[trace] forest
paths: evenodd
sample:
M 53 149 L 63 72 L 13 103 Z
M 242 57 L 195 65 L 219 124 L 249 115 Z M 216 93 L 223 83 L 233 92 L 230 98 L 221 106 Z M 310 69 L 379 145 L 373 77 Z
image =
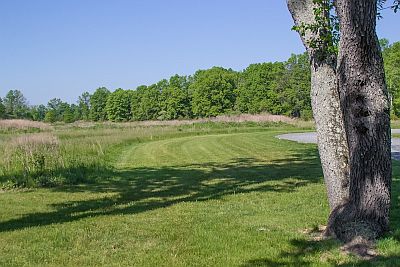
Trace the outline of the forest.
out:
M 76 103 L 70 104 L 58 98 L 51 99 L 46 105 L 37 105 L 31 106 L 20 90 L 10 90 L 0 101 L 0 118 L 11 119 L 28 119 L 36 121 L 70 123 L 81 120 L 88 121 L 107 121 L 120 122 L 133 121 L 189 119 L 213 117 L 224 114 L 239 114 L 243 113 L 256 114 L 263 112 L 273 114 L 305 119 L 311 119 L 312 115 L 310 99 L 310 70 L 308 57 L 306 53 L 298 55 L 293 54 L 286 62 L 272 62 L 252 64 L 242 71 L 236 71 L 219 67 L 196 71 L 193 75 L 187 76 L 175 75 L 151 85 L 141 85 L 134 90 L 118 89 L 112 92 L 104 87 L 97 88 L 92 95 L 86 91 L 79 96 Z M 392 102 L 392 118 L 400 117 L 400 42 L 389 44 L 389 40 L 381 39 L 381 44 L 385 67 L 386 79 Z

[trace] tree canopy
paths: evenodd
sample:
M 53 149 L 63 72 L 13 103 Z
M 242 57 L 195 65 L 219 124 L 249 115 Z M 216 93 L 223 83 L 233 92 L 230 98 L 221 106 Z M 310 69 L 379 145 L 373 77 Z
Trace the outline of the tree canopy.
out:
M 89 115 L 91 120 L 96 121 L 103 121 L 107 120 L 107 116 L 106 107 L 107 99 L 110 93 L 108 89 L 104 87 L 99 87 L 93 94 L 90 99 L 90 110 Z
M 236 96 L 235 96 L 234 92 L 237 86 L 237 81 L 238 75 L 233 71 L 218 67 L 214 67 L 208 70 L 201 70 L 196 72 L 193 78 L 193 82 L 189 88 L 192 98 L 192 111 L 195 117 L 211 117 L 233 111 Z

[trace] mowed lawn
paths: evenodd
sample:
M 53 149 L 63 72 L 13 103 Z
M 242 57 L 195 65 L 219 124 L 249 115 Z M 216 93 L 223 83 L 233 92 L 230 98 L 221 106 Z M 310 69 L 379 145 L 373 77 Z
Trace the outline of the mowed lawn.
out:
M 363 262 L 341 252 L 339 243 L 333 240 L 319 241 L 308 234 L 308 230 L 325 224 L 329 212 L 316 145 L 299 144 L 274 138 L 280 131 L 267 130 L 259 132 L 222 134 L 182 137 L 127 145 L 114 153 L 113 159 L 114 171 L 98 172 L 98 182 L 84 185 L 0 193 L 0 266 L 288 266 L 398 266 L 400 262 L 400 232 L 398 162 L 394 165 L 395 173 L 392 218 L 393 231 L 377 243 L 380 256 L 371 262 Z

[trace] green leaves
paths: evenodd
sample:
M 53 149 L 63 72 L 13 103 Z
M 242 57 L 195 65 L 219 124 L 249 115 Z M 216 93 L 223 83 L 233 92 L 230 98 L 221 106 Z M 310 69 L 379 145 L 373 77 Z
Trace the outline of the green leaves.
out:
M 128 90 L 118 89 L 117 90 L 110 94 L 107 99 L 106 106 L 107 116 L 108 120 L 115 122 L 129 121 L 131 118 L 131 91 Z
M 315 23 L 309 24 L 302 23 L 302 24 L 293 26 L 292 29 L 298 32 L 301 36 L 305 36 L 308 30 L 319 37 L 308 40 L 308 45 L 312 48 L 317 50 L 319 56 L 323 58 L 333 54 L 337 54 L 338 50 L 338 45 L 340 38 L 340 29 L 338 19 L 335 13 L 335 0 L 313 0 L 315 7 L 313 10 L 315 18 Z M 377 15 L 378 19 L 382 18 L 381 10 L 392 9 L 396 14 L 400 7 L 400 0 L 394 0 L 392 5 L 386 6 L 387 0 L 378 0 L 377 5 Z
M 158 119 L 162 120 L 166 120 L 186 118 L 191 118 L 191 103 L 188 89 L 189 85 L 188 78 L 185 76 L 174 75 L 176 76 L 171 77 L 168 85 L 162 90 L 160 98 L 161 106 L 161 110 L 159 113 Z
M 78 99 L 78 108 L 77 112 L 78 112 L 77 116 L 78 118 L 76 119 L 89 120 L 90 116 L 90 100 L 91 96 L 88 92 L 84 92 Z
M 161 92 L 167 85 L 164 80 L 156 84 L 149 86 L 139 86 L 136 91 L 133 92 L 131 96 L 131 103 L 132 120 L 156 120 L 160 111 L 160 96 Z
M 328 57 L 332 54 L 336 54 L 338 50 L 338 42 L 340 38 L 340 33 L 339 24 L 336 16 L 334 13 L 334 5 L 332 0 L 313 0 L 314 6 L 313 11 L 315 18 L 315 23 L 310 24 L 302 23 L 299 25 L 293 26 L 292 30 L 298 31 L 301 36 L 305 36 L 308 30 L 318 37 L 308 40 L 308 45 L 312 48 L 316 50 L 318 55 L 322 59 Z
M 277 114 L 282 110 L 281 104 L 278 99 L 277 86 L 279 79 L 281 79 L 284 72 L 285 71 L 284 64 L 280 62 L 274 63 L 252 64 L 242 72 L 239 85 L 236 91 L 237 98 L 235 108 L 241 112 L 254 114 L 262 112 L 267 112 Z
M 48 123 L 52 123 L 57 121 L 55 120 L 57 120 L 55 111 L 51 109 L 52 110 L 48 110 L 45 115 L 44 121 Z
M 0 99 L 0 119 L 5 118 L 6 114 L 5 113 L 5 107 L 1 98 Z
M 17 90 L 10 90 L 7 94 L 5 98 L 3 100 L 3 104 L 5 108 L 5 117 L 12 118 L 26 118 L 29 116 L 27 100 L 24 96 L 21 91 Z
M 194 76 L 194 81 L 189 87 L 192 97 L 192 110 L 195 117 L 212 117 L 233 111 L 235 100 L 235 96 L 234 92 L 237 85 L 237 74 L 233 71 L 218 67 L 214 67 L 208 70 L 201 70 L 196 72 Z
M 97 89 L 91 97 L 90 100 L 90 107 L 91 105 L 90 114 L 90 118 L 95 121 L 102 121 L 107 120 L 107 116 L 106 107 L 107 99 L 110 93 L 108 89 L 104 87 L 102 87 Z
M 392 98 L 392 110 L 394 114 L 398 117 L 400 117 L 400 42 L 396 42 L 383 48 L 383 55 L 385 66 L 385 73 L 388 89 L 390 94 Z

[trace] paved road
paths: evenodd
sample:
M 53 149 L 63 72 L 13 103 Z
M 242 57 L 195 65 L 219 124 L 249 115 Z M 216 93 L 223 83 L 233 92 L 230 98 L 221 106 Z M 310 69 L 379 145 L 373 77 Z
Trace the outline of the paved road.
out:
M 317 139 L 316 134 L 315 132 L 308 132 L 306 133 L 294 133 L 278 135 L 277 138 L 279 139 L 295 141 L 301 143 L 317 143 Z M 391 145 L 392 153 L 392 158 L 398 160 L 400 160 L 400 138 L 392 138 L 392 147 Z M 392 129 L 392 134 L 400 134 L 400 129 Z

